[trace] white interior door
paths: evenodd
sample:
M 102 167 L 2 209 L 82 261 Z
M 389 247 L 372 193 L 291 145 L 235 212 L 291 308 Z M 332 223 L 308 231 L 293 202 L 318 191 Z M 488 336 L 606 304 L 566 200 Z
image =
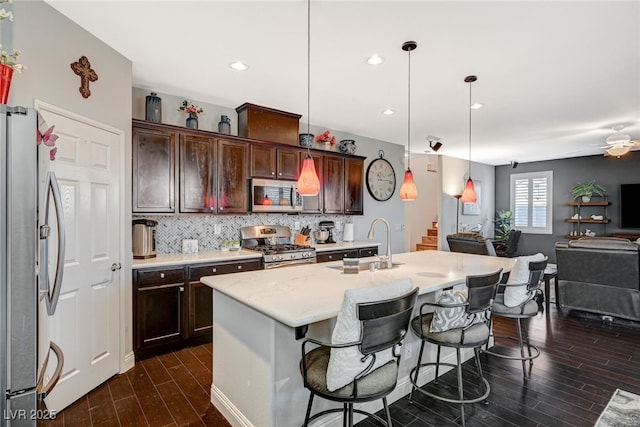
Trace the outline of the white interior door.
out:
M 58 412 L 118 372 L 119 367 L 120 297 L 120 271 L 112 271 L 112 265 L 120 263 L 120 168 L 119 155 L 121 134 L 72 114 L 40 107 L 40 113 L 49 126 L 55 125 L 54 133 L 59 136 L 55 161 L 49 161 L 49 147 L 40 146 L 41 178 L 49 169 L 56 173 L 63 203 L 66 244 L 63 281 L 56 313 L 41 322 L 51 340 L 60 346 L 64 354 L 64 368 L 59 382 L 45 401 L 48 408 Z M 57 232 L 52 226 L 50 265 L 55 263 Z

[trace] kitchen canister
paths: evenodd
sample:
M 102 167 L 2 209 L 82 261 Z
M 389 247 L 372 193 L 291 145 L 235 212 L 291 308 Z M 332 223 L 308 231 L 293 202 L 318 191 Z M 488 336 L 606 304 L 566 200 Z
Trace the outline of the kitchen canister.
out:
M 152 122 L 161 123 L 161 98 L 157 96 L 157 93 L 151 92 L 151 94 L 146 96 L 145 113 L 145 117 L 147 121 Z
M 230 126 L 230 121 L 227 115 L 221 115 L 221 119 L 219 123 L 218 124 L 218 132 L 222 134 L 230 135 L 231 131 Z
M 354 239 L 354 224 L 352 223 L 346 223 L 344 224 L 343 235 L 343 241 L 346 242 L 352 242 Z

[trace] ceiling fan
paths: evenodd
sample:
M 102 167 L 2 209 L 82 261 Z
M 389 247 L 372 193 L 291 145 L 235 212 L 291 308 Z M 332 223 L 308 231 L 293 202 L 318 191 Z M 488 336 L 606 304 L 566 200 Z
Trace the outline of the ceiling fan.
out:
M 601 148 L 605 148 L 605 155 L 620 157 L 626 154 L 634 147 L 640 148 L 640 140 L 631 140 L 631 137 L 627 134 L 619 133 L 624 129 L 624 125 L 616 125 L 611 128 L 615 133 L 606 138 L 606 145 L 599 147 Z

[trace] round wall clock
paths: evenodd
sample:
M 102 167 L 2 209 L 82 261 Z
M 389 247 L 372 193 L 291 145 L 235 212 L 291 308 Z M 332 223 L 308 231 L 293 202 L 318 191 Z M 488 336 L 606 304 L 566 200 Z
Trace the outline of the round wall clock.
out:
M 367 188 L 372 197 L 379 201 L 384 201 L 389 200 L 395 191 L 396 183 L 396 178 L 394 170 L 390 162 L 383 158 L 384 153 L 381 149 L 379 152 L 379 158 L 372 161 L 369 165 L 366 172 L 366 180 Z

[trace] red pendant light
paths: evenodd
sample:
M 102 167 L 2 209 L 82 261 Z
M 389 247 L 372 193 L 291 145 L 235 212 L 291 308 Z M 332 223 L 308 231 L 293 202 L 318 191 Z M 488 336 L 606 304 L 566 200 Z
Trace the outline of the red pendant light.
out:
M 408 138 L 407 169 L 404 175 L 404 179 L 400 191 L 400 198 L 404 201 L 412 201 L 417 199 L 417 189 L 410 166 L 410 160 L 411 152 L 410 148 L 411 132 L 411 84 L 411 51 L 417 49 L 417 43 L 414 41 L 408 41 L 402 44 L 402 50 L 407 51 L 409 60 L 408 61 L 408 111 L 407 116 Z
M 320 184 L 313 158 L 308 153 L 305 159 L 304 159 L 297 185 L 298 187 L 298 193 L 303 196 L 314 196 L 318 194 L 320 189 Z
M 319 193 L 320 187 L 320 183 L 313 159 L 310 154 L 309 144 L 307 144 L 307 155 L 304 160 L 297 184 L 298 188 L 298 193 L 302 196 L 315 196 Z M 307 134 L 310 134 L 309 130 L 310 112 L 310 0 L 307 0 L 307 53 Z M 313 140 L 313 136 L 311 136 L 311 140 Z
M 400 199 L 407 201 L 414 201 L 417 197 L 417 188 L 413 178 L 413 175 L 410 169 L 406 169 L 404 177 L 404 180 L 400 189 Z
M 460 199 L 464 203 L 475 203 L 477 200 L 477 195 L 475 190 L 473 181 L 471 177 L 471 109 L 471 84 L 477 80 L 476 76 L 472 75 L 465 77 L 464 81 L 469 84 L 469 149 L 468 172 L 469 176 L 465 186 L 465 188 Z

